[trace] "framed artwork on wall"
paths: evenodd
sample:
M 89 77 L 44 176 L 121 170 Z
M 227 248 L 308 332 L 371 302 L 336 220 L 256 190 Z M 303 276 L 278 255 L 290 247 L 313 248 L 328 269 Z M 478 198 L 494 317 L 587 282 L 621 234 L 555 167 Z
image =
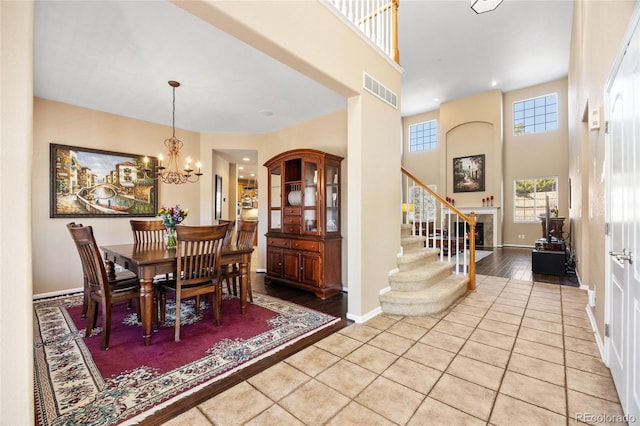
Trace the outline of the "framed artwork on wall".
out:
M 453 192 L 480 192 L 485 191 L 485 154 L 454 158 L 453 161 Z
M 148 176 L 144 169 L 154 170 L 157 162 L 155 158 L 148 157 L 148 163 L 144 163 L 145 157 L 139 155 L 55 144 L 50 144 L 50 218 L 70 217 L 152 217 L 157 215 L 158 181 Z
M 222 176 L 215 174 L 215 192 L 214 215 L 214 219 L 222 219 Z

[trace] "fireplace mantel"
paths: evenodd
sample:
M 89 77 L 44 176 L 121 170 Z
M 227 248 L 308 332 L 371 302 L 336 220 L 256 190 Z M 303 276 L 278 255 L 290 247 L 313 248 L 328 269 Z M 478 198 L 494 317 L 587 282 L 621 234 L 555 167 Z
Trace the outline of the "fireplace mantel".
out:
M 498 220 L 499 206 L 483 206 L 479 207 L 456 207 L 458 210 L 468 216 L 472 212 L 474 212 L 476 216 L 483 215 L 490 215 L 492 218 L 492 247 L 498 247 L 498 227 L 499 223 Z

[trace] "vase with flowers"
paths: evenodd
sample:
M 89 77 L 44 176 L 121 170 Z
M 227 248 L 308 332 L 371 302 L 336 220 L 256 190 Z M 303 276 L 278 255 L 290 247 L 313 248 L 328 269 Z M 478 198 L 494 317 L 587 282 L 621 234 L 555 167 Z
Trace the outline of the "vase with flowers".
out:
M 189 209 L 181 209 L 178 205 L 170 207 L 161 207 L 158 212 L 157 216 L 161 218 L 163 223 L 167 230 L 165 239 L 167 248 L 175 248 L 177 245 L 176 233 L 175 226 L 183 221 L 187 216 L 189 212 Z

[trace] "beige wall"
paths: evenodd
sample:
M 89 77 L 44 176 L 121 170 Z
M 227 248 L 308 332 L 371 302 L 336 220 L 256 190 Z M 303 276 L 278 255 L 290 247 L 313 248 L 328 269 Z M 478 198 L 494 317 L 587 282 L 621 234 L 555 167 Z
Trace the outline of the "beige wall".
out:
M 34 170 L 31 159 L 33 147 L 31 143 L 33 128 L 32 124 L 33 94 L 33 2 L 0 2 L 0 210 L 2 217 L 0 226 L 0 425 L 23 425 L 32 424 L 34 420 L 33 385 L 33 351 L 31 249 L 31 175 Z
M 519 179 L 550 177 L 558 177 L 558 200 L 559 216 L 566 218 L 563 232 L 569 232 L 568 205 L 568 171 L 569 161 L 567 109 L 567 79 L 562 79 L 510 92 L 504 93 L 504 169 L 503 173 L 504 187 L 503 209 L 504 217 L 504 244 L 532 246 L 538 238 L 542 238 L 542 230 L 540 222 L 528 223 L 515 223 L 513 219 L 514 215 L 514 180 Z M 558 98 L 558 129 L 554 131 L 514 136 L 513 131 L 513 102 L 545 95 L 557 92 Z M 518 235 L 524 235 L 524 239 L 517 239 Z
M 592 311 L 595 318 L 599 337 L 604 338 L 605 306 L 605 262 L 607 258 L 605 243 L 605 182 L 603 178 L 605 162 L 605 138 L 603 125 L 599 130 L 589 131 L 584 121 L 584 112 L 589 107 L 604 107 L 606 84 L 614 65 L 616 57 L 622 48 L 625 33 L 637 1 L 579 1 L 575 3 L 572 34 L 568 95 L 569 113 L 569 176 L 572 180 L 572 206 L 570 214 L 577 237 L 576 251 L 577 267 L 581 283 L 595 292 L 596 304 Z M 603 109 L 605 120 L 607 115 Z
M 33 253 L 33 293 L 39 295 L 82 287 L 82 274 L 80 261 L 65 225 L 73 221 L 93 226 L 98 244 L 105 245 L 130 242 L 132 238 L 128 219 L 118 218 L 49 218 L 50 199 L 49 192 L 50 173 L 49 156 L 49 144 L 53 143 L 135 154 L 156 156 L 164 150 L 163 140 L 171 135 L 171 128 L 137 120 L 41 99 L 35 99 L 33 110 L 33 132 L 32 219 L 32 231 L 34 236 Z M 199 189 L 200 183 L 180 185 L 172 185 L 159 183 L 159 206 L 179 204 L 183 208 L 191 209 L 185 224 L 200 224 L 200 205 L 206 198 L 201 201 Z M 196 159 L 200 150 L 198 133 L 176 129 L 176 136 L 185 143 L 182 153 Z M 205 169 L 204 179 L 210 178 L 210 169 Z
M 567 197 L 568 165 L 567 78 L 546 83 L 502 94 L 497 90 L 443 104 L 439 110 L 403 118 L 403 165 L 426 184 L 437 184 L 439 194 L 454 198 L 456 207 L 477 207 L 482 205 L 482 198 L 494 195 L 494 206 L 500 207 L 499 216 L 502 226 L 498 225 L 498 245 L 508 245 L 532 247 L 541 234 L 540 223 L 513 223 L 513 179 L 552 176 L 559 176 L 560 215 L 568 215 Z M 530 135 L 514 136 L 512 102 L 558 92 L 559 112 L 559 127 L 557 131 Z M 485 192 L 453 193 L 452 166 L 453 158 L 485 153 L 486 167 Z M 440 142 L 436 150 L 409 152 L 409 125 L 435 119 L 439 121 L 438 136 Z M 518 239 L 518 235 L 525 235 L 524 239 Z
M 444 197 L 454 198 L 456 207 L 481 207 L 483 198 L 494 194 L 494 206 L 500 207 L 502 200 L 502 153 L 502 94 L 498 89 L 477 95 L 444 103 L 442 103 L 439 110 L 404 118 L 403 123 L 403 164 L 412 173 L 426 184 L 436 184 L 438 193 Z M 486 167 L 485 172 L 485 192 L 453 192 L 453 158 L 480 154 L 485 154 Z M 438 148 L 432 151 L 409 152 L 409 125 L 433 119 L 438 119 Z M 502 210 L 499 211 L 497 228 L 498 232 L 497 245 L 502 246 Z

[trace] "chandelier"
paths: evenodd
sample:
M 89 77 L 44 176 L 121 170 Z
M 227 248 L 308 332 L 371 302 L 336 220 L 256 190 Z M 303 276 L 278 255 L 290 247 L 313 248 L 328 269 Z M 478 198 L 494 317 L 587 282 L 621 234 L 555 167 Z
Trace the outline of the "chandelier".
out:
M 168 83 L 172 88 L 173 92 L 172 115 L 172 137 L 164 140 L 164 144 L 167 150 L 168 160 L 167 158 L 166 168 L 163 164 L 163 158 L 162 154 L 158 156 L 158 164 L 155 171 L 155 177 L 149 177 L 170 184 L 183 184 L 189 182 L 193 183 L 198 181 L 201 174 L 201 165 L 198 161 L 196 165 L 197 170 L 195 173 L 191 165 L 191 158 L 187 156 L 184 169 L 180 169 L 180 151 L 183 146 L 183 142 L 176 138 L 175 133 L 175 89 L 180 86 L 179 82 L 170 80 Z M 145 175 L 149 176 L 152 171 L 148 166 L 149 159 L 145 156 L 144 160 L 145 166 Z

